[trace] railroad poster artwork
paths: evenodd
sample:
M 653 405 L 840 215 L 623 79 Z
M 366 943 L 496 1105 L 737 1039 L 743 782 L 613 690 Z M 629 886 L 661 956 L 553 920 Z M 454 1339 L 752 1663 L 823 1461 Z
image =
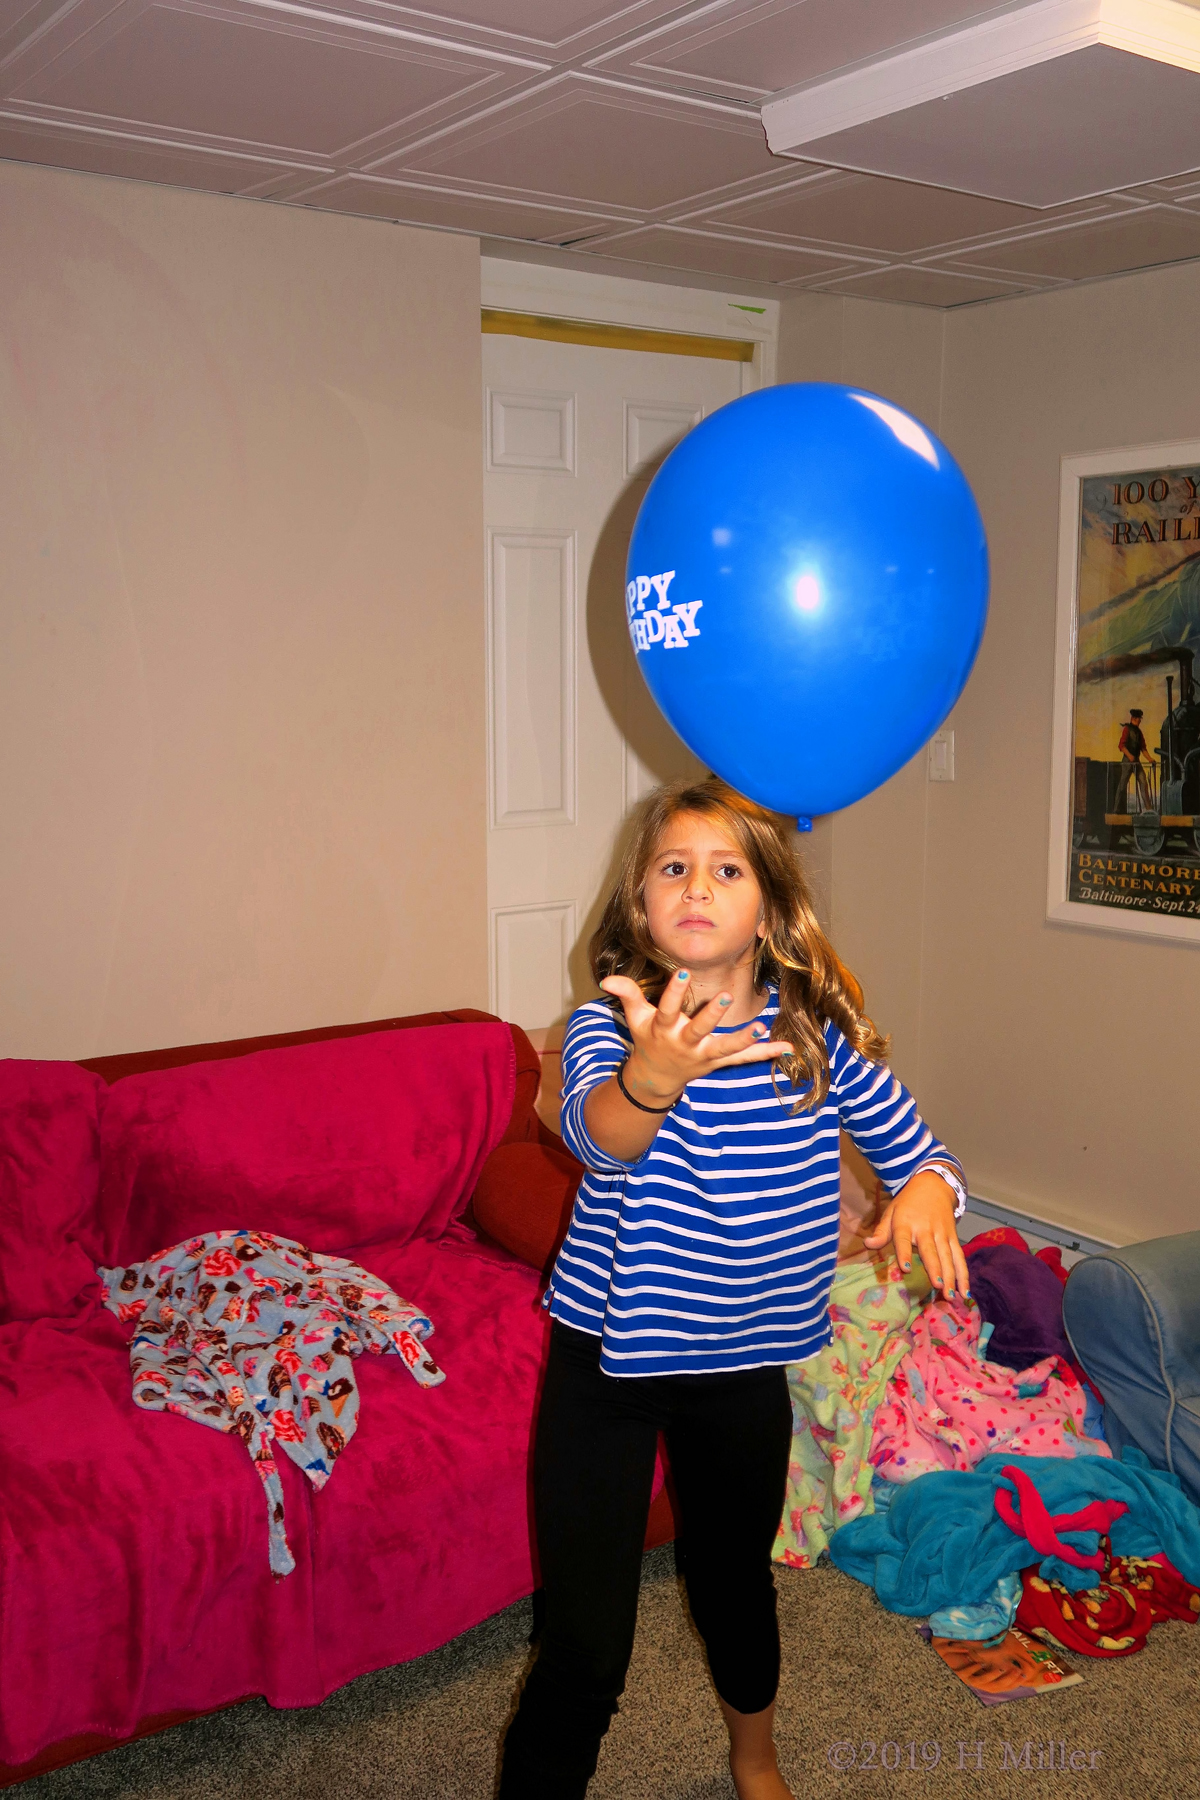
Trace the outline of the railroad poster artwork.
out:
M 1171 453 L 1064 458 L 1063 514 L 1060 529 L 1059 655 L 1055 728 L 1055 843 L 1052 847 L 1050 917 L 1162 936 L 1200 939 L 1200 448 L 1199 444 L 1148 447 Z

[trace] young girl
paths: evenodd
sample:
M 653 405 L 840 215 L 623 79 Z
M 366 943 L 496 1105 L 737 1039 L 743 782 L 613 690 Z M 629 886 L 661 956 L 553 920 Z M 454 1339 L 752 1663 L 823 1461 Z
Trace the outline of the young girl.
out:
M 839 1244 L 839 1122 L 894 1196 L 867 1244 L 892 1244 L 906 1269 L 916 1245 L 927 1272 L 947 1295 L 968 1281 L 953 1222 L 966 1206 L 962 1171 L 883 1063 L 887 1046 L 861 1012 L 861 994 L 821 932 L 785 826 L 713 778 L 660 790 L 647 801 L 590 950 L 594 978 L 611 999 L 589 1003 L 572 1014 L 563 1047 L 563 1139 L 588 1169 L 545 1298 L 554 1322 L 533 1458 L 536 1530 L 546 1610 L 539 1653 L 505 1743 L 499 1800 L 580 1800 L 624 1684 L 634 1638 L 641 1560 L 659 1429 L 665 1434 L 681 1515 L 677 1552 L 730 1739 L 730 1768 L 739 1800 L 789 1800 L 771 1736 L 780 1657 L 771 1551 L 783 1508 L 792 1426 L 786 1370 L 829 1342 L 828 1297 Z

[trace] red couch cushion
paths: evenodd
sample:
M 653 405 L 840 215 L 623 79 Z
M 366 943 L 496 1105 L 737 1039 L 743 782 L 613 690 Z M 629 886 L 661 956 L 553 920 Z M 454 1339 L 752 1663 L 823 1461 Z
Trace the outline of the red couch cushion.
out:
M 99 1097 L 105 1090 L 102 1080 L 70 1063 L 17 1060 L 0 1060 L 0 1324 L 43 1317 L 66 1318 L 82 1306 L 86 1285 L 95 1282 L 94 1261 L 99 1245 L 97 1220 Z
M 495 1022 L 496 1015 L 469 1008 L 451 1010 L 247 1038 L 110 1055 L 82 1061 L 79 1067 L 95 1071 L 109 1085 L 136 1075 L 207 1061 L 231 1059 L 267 1049 L 282 1048 L 395 1030 L 413 1029 L 440 1024 Z M 516 1082 L 512 1115 L 501 1141 L 505 1143 L 539 1139 L 539 1122 L 534 1111 L 541 1077 L 541 1059 L 520 1027 L 509 1024 L 516 1057 Z
M 564 1148 L 555 1149 L 539 1143 L 502 1144 L 486 1161 L 472 1200 L 473 1218 L 482 1232 L 529 1264 L 547 1275 L 568 1228 L 575 1197 L 584 1172 L 582 1165 Z
M 106 1258 L 116 1264 L 139 1260 L 194 1234 L 240 1225 L 279 1233 L 331 1254 L 439 1237 L 464 1209 L 485 1159 L 509 1124 L 514 1094 L 514 1043 L 506 1025 L 485 1023 L 391 1031 L 195 1064 L 120 1080 L 106 1095 L 101 1124 L 100 1206 Z

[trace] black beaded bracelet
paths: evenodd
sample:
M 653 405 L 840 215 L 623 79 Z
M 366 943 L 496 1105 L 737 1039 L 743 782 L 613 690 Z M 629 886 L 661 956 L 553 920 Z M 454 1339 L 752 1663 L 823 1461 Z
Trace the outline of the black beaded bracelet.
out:
M 668 1107 L 658 1108 L 646 1106 L 631 1095 L 625 1085 L 623 1078 L 623 1070 L 628 1060 L 627 1056 L 616 1069 L 616 1078 L 619 1089 L 628 1102 L 643 1112 L 657 1115 L 666 1114 L 672 1110 L 677 1101 L 673 1101 Z

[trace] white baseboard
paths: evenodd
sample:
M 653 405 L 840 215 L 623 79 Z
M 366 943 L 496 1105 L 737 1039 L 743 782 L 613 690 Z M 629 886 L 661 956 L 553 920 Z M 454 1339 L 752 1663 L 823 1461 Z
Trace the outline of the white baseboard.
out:
M 1033 1213 L 1006 1206 L 973 1192 L 968 1193 L 968 1209 L 974 1213 L 1019 1230 L 1026 1228 L 1042 1239 L 1058 1244 L 1062 1249 L 1088 1254 L 1121 1247 L 1111 1241 L 1083 1234 L 1075 1228 Z

